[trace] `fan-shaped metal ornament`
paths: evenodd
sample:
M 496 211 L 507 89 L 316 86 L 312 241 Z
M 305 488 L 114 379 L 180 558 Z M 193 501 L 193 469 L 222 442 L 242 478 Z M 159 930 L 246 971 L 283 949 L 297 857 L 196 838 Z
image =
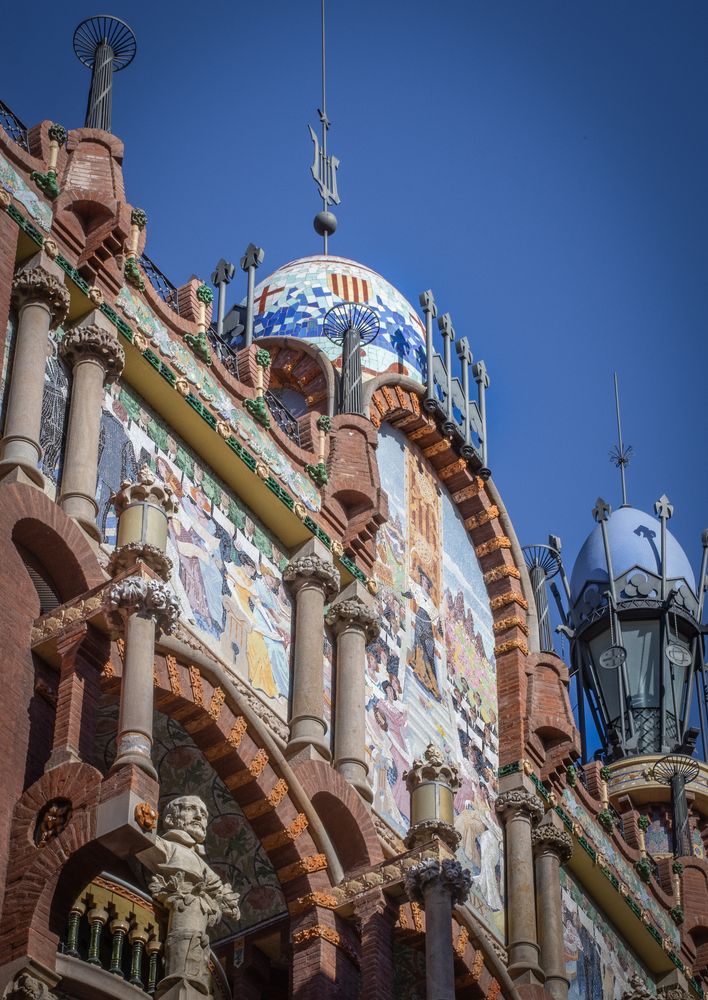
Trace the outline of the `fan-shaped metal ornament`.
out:
M 537 567 L 543 570 L 547 581 L 551 579 L 560 571 L 560 558 L 558 553 L 555 549 L 548 545 L 542 544 L 526 545 L 522 549 L 527 567 L 531 570 Z
M 363 414 L 363 402 L 361 360 L 361 347 L 372 342 L 379 333 L 380 323 L 376 311 L 367 305 L 354 302 L 341 302 L 334 306 L 325 314 L 323 322 L 323 333 L 333 343 L 342 348 L 339 408 L 340 413 L 350 413 Z
M 128 66 L 136 54 L 137 44 L 133 31 L 124 21 L 109 15 L 97 15 L 81 22 L 75 31 L 73 43 L 75 53 L 81 62 L 91 70 L 91 83 L 84 127 L 99 129 L 110 132 L 112 112 L 112 74 Z
M 682 777 L 685 783 L 689 783 L 697 778 L 700 771 L 698 764 L 693 758 L 683 754 L 672 754 L 664 757 L 653 765 L 650 772 L 652 778 L 659 783 L 669 785 L 674 777 Z
M 112 49 L 112 71 L 119 71 L 128 66 L 135 56 L 137 49 L 136 38 L 131 28 L 124 21 L 110 15 L 96 15 L 82 21 L 76 29 L 73 38 L 73 45 L 75 53 L 81 62 L 92 70 L 95 64 L 97 51 L 102 44 L 106 44 Z
M 329 309 L 324 318 L 323 325 L 323 333 L 331 341 L 338 346 L 342 346 L 346 334 L 351 331 L 356 332 L 359 338 L 359 346 L 363 346 L 373 341 L 379 333 L 380 327 L 379 318 L 375 310 L 365 304 L 353 302 L 341 302 Z

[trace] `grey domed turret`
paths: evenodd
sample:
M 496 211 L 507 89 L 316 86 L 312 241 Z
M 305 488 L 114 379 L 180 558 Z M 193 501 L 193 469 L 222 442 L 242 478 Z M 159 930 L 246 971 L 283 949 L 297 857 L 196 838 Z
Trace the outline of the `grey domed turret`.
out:
M 580 702 L 586 696 L 609 759 L 640 754 L 692 753 L 698 731 L 688 728 L 694 678 L 703 679 L 701 626 L 707 540 L 704 536 L 704 559 L 698 588 L 687 555 L 666 527 L 674 509 L 664 496 L 655 505 L 656 518 L 626 505 L 614 512 L 600 499 L 592 511 L 597 524 L 581 548 L 571 575 L 569 626 L 573 663 L 578 680 Z M 699 697 L 702 727 L 704 710 Z

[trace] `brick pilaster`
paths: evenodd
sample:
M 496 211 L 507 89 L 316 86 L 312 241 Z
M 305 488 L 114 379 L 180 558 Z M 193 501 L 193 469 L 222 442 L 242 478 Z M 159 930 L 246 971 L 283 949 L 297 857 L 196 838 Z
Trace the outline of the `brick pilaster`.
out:
M 361 954 L 360 961 L 361 985 L 360 1000 L 393 1000 L 393 979 L 394 971 L 393 948 L 393 933 L 397 910 L 379 889 L 354 903 L 354 913 L 360 928 L 361 942 Z

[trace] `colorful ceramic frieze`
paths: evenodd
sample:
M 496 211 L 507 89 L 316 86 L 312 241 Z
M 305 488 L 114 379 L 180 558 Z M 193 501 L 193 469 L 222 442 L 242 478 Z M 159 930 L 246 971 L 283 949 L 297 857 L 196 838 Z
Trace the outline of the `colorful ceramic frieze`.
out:
M 53 213 L 51 207 L 39 197 L 36 191 L 29 186 L 6 158 L 0 154 L 0 185 L 25 207 L 31 216 L 46 233 L 50 232 L 52 224 Z
M 374 794 L 374 809 L 402 837 L 409 825 L 409 796 L 402 775 L 431 740 L 459 765 L 462 786 L 455 798 L 455 825 L 461 835 L 460 860 L 474 874 L 471 904 L 488 926 L 501 935 L 504 925 L 502 838 L 493 807 L 497 792 L 498 744 L 496 676 L 492 615 L 482 573 L 466 529 L 448 493 L 439 485 L 432 466 L 400 432 L 384 424 L 380 431 L 378 455 L 382 484 L 388 495 L 389 518 L 378 534 L 375 572 L 384 627 L 378 640 L 367 648 L 367 742 Z

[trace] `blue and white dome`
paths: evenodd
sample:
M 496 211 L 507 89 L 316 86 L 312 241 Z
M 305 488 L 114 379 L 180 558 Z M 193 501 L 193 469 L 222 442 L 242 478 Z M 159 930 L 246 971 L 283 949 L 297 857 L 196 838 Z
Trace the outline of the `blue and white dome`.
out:
M 659 520 L 633 507 L 625 506 L 614 511 L 607 522 L 608 537 L 615 579 L 634 569 L 647 574 L 649 579 L 661 577 L 661 530 Z M 598 523 L 585 541 L 576 560 L 571 576 L 571 605 L 576 604 L 589 583 L 608 584 L 608 579 L 601 527 Z M 666 531 L 667 580 L 686 583 L 692 592 L 696 593 L 695 577 L 687 556 L 673 535 Z
M 341 349 L 322 335 L 323 318 L 331 307 L 344 301 L 367 303 L 376 311 L 380 324 L 380 332 L 374 341 L 363 348 L 362 371 L 364 379 L 389 371 L 407 375 L 421 381 L 425 366 L 425 328 L 415 309 L 400 292 L 375 271 L 358 263 L 336 256 L 314 256 L 296 260 L 279 268 L 256 287 L 254 307 L 254 338 L 269 336 L 287 336 L 304 338 L 320 347 L 335 366 L 339 366 Z

